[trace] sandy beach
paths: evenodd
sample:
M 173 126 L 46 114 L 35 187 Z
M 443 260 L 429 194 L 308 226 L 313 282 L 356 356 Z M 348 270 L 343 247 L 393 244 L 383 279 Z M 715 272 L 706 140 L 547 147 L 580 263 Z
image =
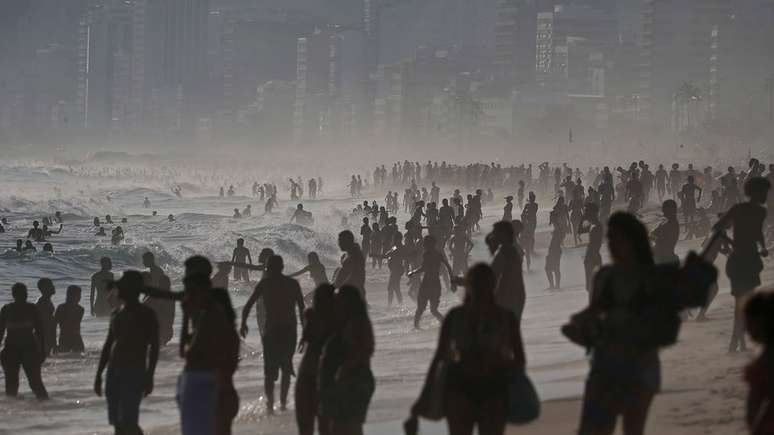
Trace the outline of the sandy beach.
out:
M 746 433 L 744 421 L 744 406 L 746 387 L 742 380 L 742 369 L 756 355 L 754 345 L 747 353 L 729 354 L 727 348 L 733 318 L 733 301 L 724 272 L 723 256 L 716 264 L 720 271 L 720 292 L 709 311 L 707 320 L 699 323 L 690 318 L 684 321 L 678 344 L 662 351 L 662 391 L 655 398 L 648 421 L 647 433 L 665 435 L 725 435 Z M 529 425 L 509 427 L 507 433 L 515 435 L 575 434 L 579 420 L 583 387 L 589 365 L 582 350 L 568 342 L 559 332 L 559 327 L 571 314 L 584 306 L 587 296 L 582 284 L 580 272 L 575 270 L 583 248 L 571 248 L 564 251 L 563 263 L 564 281 L 562 291 L 545 291 L 535 283 L 544 282 L 542 258 L 533 263 L 533 270 L 525 275 L 528 291 L 528 299 L 523 328 L 530 374 L 537 387 L 543 402 L 541 418 Z M 377 336 L 377 352 L 374 358 L 374 370 L 377 375 L 377 388 L 365 430 L 366 435 L 402 434 L 401 423 L 417 395 L 434 348 L 438 329 L 434 326 L 429 330 L 407 334 L 401 341 L 401 352 L 378 345 L 385 342 Z M 268 421 L 263 419 L 239 420 L 235 423 L 235 434 L 297 434 L 291 410 Z M 447 434 L 445 423 L 421 421 L 420 433 L 431 435 Z M 763 274 L 764 290 L 774 282 L 774 262 L 767 260 Z M 688 249 L 697 249 L 699 241 L 681 241 L 677 248 L 682 257 Z M 424 361 L 407 369 L 403 361 L 417 361 L 416 352 L 426 353 Z M 658 215 L 652 210 L 643 220 L 654 224 Z M 483 228 L 489 228 L 491 218 Z

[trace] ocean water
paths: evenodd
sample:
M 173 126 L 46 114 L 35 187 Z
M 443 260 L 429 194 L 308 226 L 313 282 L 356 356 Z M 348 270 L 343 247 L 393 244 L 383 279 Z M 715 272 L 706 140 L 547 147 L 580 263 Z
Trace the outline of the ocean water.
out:
M 0 304 L 10 301 L 10 286 L 17 281 L 29 285 L 31 302 L 37 298 L 36 281 L 42 277 L 52 278 L 57 288 L 55 304 L 63 302 L 66 285 L 75 284 L 83 287 L 82 306 L 88 306 L 90 276 L 99 269 L 99 258 L 111 257 L 117 278 L 124 269 L 140 269 L 142 253 L 151 251 L 179 289 L 183 261 L 196 253 L 214 260 L 229 260 L 237 238 L 243 237 L 256 262 L 259 250 L 268 246 L 284 257 L 287 273 L 304 266 L 307 253 L 316 250 L 331 275 L 339 260 L 335 234 L 341 230 L 341 217 L 357 203 L 345 194 L 346 177 L 326 183 L 323 199 L 303 202 L 316 218 L 310 227 L 287 223 L 295 204 L 281 188 L 279 207 L 270 216 L 261 216 L 264 206 L 248 195 L 253 179 L 229 177 L 229 168 L 209 169 L 205 164 L 171 167 L 161 165 L 142 167 L 132 162 L 113 163 L 101 161 L 71 165 L 34 162 L 0 164 L 0 216 L 10 220 L 6 234 L 0 234 Z M 68 434 L 110 433 L 104 400 L 91 392 L 101 343 L 106 335 L 107 320 L 88 317 L 88 313 L 81 326 L 87 354 L 52 357 L 43 366 L 43 378 L 53 400 L 37 403 L 23 379 L 20 400 L 0 397 L 0 433 L 27 434 L 47 433 Z M 523 327 L 530 371 L 544 399 L 578 395 L 585 370 L 584 353 L 561 336 L 558 329 L 572 313 L 584 307 L 587 299 L 582 268 L 582 248 L 567 248 L 563 257 L 563 290 L 547 291 L 542 258 L 534 259 L 533 270 L 525 275 L 528 297 Z M 404 416 L 418 393 L 437 341 L 438 324 L 427 312 L 420 331 L 412 330 L 413 302 L 406 297 L 403 306 L 388 308 L 386 301 L 387 268 L 372 270 L 369 264 L 368 298 L 378 346 L 373 362 L 378 386 L 369 420 L 389 422 Z M 292 414 L 268 418 L 264 410 L 261 347 L 254 327 L 242 346 L 242 362 L 234 380 L 242 400 L 237 422 L 255 429 L 256 433 L 294 433 Z M 175 383 L 182 366 L 174 341 L 162 350 L 153 394 L 142 402 L 141 425 L 150 432 L 173 433 L 178 416 L 175 400 Z M 24 238 L 33 220 L 52 215 L 59 210 L 66 217 L 62 233 L 51 237 L 54 255 L 40 252 L 20 255 L 13 250 L 16 238 Z M 111 245 L 109 236 L 98 238 L 91 219 L 111 214 L 115 223 L 126 217 L 126 240 L 119 246 Z M 232 283 L 229 289 L 239 314 L 252 285 Z M 488 259 L 482 234 L 476 235 L 472 261 Z M 499 203 L 486 208 L 485 230 L 502 214 Z M 460 301 L 460 293 L 444 292 L 441 307 L 442 312 Z M 234 183 L 238 195 L 220 199 L 216 187 Z M 233 208 L 241 209 L 252 203 L 253 217 L 232 219 Z M 179 198 L 169 190 L 172 185 L 183 186 L 183 198 Z M 312 282 L 305 276 L 300 281 L 305 291 L 312 291 Z M 153 203 L 148 210 L 142 207 L 145 196 Z M 167 222 L 167 214 L 174 214 L 175 222 Z M 381 202 L 382 193 L 371 195 Z M 108 235 L 113 226 L 105 225 Z M 540 222 L 548 221 L 541 213 Z

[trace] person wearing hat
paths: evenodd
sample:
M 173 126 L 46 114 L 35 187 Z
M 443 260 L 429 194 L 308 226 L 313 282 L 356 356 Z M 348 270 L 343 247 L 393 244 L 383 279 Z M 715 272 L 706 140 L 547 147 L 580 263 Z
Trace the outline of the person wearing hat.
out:
M 122 277 L 116 284 L 118 296 L 123 305 L 112 314 L 107 337 L 103 346 L 94 384 L 94 392 L 101 397 L 103 393 L 103 374 L 107 368 L 104 391 L 108 406 L 108 416 L 110 424 L 115 427 L 116 433 L 142 433 L 139 424 L 139 406 L 143 397 L 152 393 L 154 386 L 154 375 L 159 353 L 159 328 L 155 313 L 152 309 L 140 303 L 139 297 L 141 289 L 145 286 L 141 272 L 131 270 L 124 273 Z
M 513 205 L 512 200 L 513 202 L 513 196 L 508 195 L 510 196 L 505 197 L 506 203 L 504 207 L 504 211 L 502 219 L 501 218 L 502 221 L 511 222 L 513 219 L 512 215 Z

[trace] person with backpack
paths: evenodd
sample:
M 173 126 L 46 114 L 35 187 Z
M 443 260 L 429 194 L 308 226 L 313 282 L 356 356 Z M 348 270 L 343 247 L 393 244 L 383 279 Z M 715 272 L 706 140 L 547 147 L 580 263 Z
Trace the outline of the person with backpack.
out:
M 445 418 L 451 435 L 472 435 L 475 427 L 479 435 L 503 435 L 509 415 L 509 385 L 514 374 L 524 374 L 526 364 L 524 349 L 518 322 L 512 311 L 497 304 L 495 299 L 496 275 L 490 265 L 476 264 L 469 270 L 465 280 L 467 290 L 463 304 L 452 309 L 447 315 L 442 325 L 438 345 L 430 367 L 422 393 L 411 409 L 411 414 L 404 427 L 408 435 L 417 434 L 419 416 L 435 419 Z
M 589 308 L 572 317 L 571 324 L 593 325 L 584 329 L 585 340 L 572 340 L 591 350 L 591 366 L 584 393 L 579 435 L 613 435 L 618 417 L 623 416 L 623 435 L 643 435 L 650 405 L 660 386 L 659 348 L 675 343 L 680 324 L 679 307 L 674 305 L 672 296 L 654 276 L 657 272 L 646 228 L 633 214 L 619 212 L 612 215 L 608 223 L 608 244 L 613 264 L 600 268 L 594 279 L 594 286 Z M 564 328 L 565 335 L 572 337 Z

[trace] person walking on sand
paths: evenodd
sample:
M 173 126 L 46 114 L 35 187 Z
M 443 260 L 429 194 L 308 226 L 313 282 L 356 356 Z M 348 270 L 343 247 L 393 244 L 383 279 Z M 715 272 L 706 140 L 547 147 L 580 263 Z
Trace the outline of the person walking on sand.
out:
M 767 213 L 764 205 L 771 186 L 766 178 L 756 177 L 750 179 L 745 183 L 744 192 L 750 201 L 735 204 L 715 225 L 712 230 L 719 231 L 732 228 L 733 233 L 732 250 L 726 263 L 726 272 L 731 282 L 731 292 L 735 299 L 735 311 L 732 336 L 729 346 L 729 353 L 746 350 L 744 323 L 742 317 L 743 299 L 761 284 L 760 274 L 763 269 L 762 257 L 769 256 L 763 233 L 763 226 Z

